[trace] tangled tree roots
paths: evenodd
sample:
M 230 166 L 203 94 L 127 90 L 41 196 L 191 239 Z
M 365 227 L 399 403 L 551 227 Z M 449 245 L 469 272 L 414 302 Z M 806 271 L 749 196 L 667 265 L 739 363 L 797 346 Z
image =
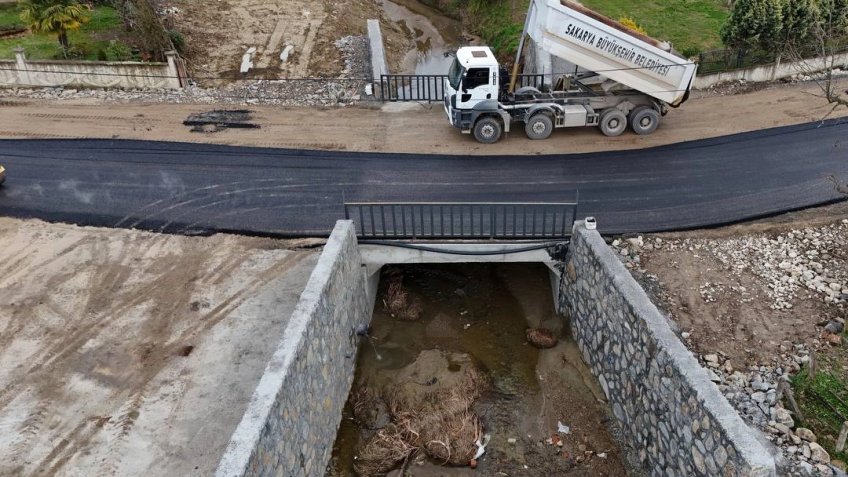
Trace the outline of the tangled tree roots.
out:
M 361 448 L 354 466 L 356 473 L 361 476 L 372 476 L 386 473 L 394 468 L 418 448 L 410 444 L 406 432 L 397 424 L 392 423 L 379 431 L 366 442 Z
M 415 452 L 421 451 L 446 465 L 468 465 L 478 449 L 474 443 L 481 438 L 483 428 L 478 418 L 471 409 L 473 403 L 488 385 L 486 377 L 475 367 L 470 366 L 464 369 L 464 377 L 453 385 L 422 394 L 412 394 L 405 391 L 403 385 L 396 385 L 386 390 L 384 397 L 389 407 L 392 423 L 379 431 L 360 447 L 355 468 L 358 474 L 363 477 L 381 474 L 392 469 Z M 370 401 L 370 396 L 362 401 Z
M 406 321 L 414 321 L 419 319 L 423 310 L 420 301 L 411 295 L 403 286 L 403 274 L 396 272 L 386 274 L 388 281 L 386 292 L 383 302 L 384 306 L 391 316 Z

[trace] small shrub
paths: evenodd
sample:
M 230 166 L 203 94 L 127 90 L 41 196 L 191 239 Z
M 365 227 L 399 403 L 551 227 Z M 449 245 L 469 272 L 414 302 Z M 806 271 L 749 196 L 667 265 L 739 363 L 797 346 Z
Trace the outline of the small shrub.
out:
M 698 48 L 694 47 L 689 47 L 685 48 L 679 53 L 686 58 L 695 58 L 699 56 L 701 52 Z
M 643 35 L 648 35 L 647 31 L 643 27 L 636 23 L 634 19 L 630 17 L 623 17 L 618 20 L 621 24 L 627 28 Z
M 61 59 L 85 59 L 88 54 L 88 46 L 84 44 L 74 44 L 67 49 L 64 53 L 61 50 L 57 53 L 56 58 Z
M 105 51 L 105 56 L 108 61 L 127 61 L 132 59 L 132 51 L 129 46 L 121 42 L 115 40 L 111 40 L 109 45 Z
M 181 54 L 185 52 L 186 45 L 186 41 L 184 36 L 181 32 L 174 30 L 169 30 L 168 34 L 173 45 L 176 51 Z
M 107 61 L 108 59 L 106 52 L 103 49 L 99 49 L 97 53 L 97 60 L 100 61 Z

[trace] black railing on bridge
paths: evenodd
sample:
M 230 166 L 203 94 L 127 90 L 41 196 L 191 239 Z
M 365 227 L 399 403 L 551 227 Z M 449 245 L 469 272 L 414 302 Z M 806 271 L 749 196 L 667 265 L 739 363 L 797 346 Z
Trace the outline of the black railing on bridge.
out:
M 382 75 L 379 82 L 380 97 L 383 101 L 400 102 L 440 102 L 444 100 L 445 93 L 444 82 L 448 75 L 427 75 L 415 74 L 413 75 Z M 544 74 L 518 75 L 516 82 L 516 89 L 521 87 L 530 86 L 542 90 L 546 86 Z M 509 85 L 509 76 L 501 79 L 503 85 Z
M 401 202 L 397 203 L 363 202 L 345 203 L 345 217 L 355 223 L 359 239 L 469 239 L 502 240 L 536 240 L 559 239 L 570 237 L 577 210 L 577 199 L 573 202 L 551 203 L 508 203 L 486 202 L 450 203 L 436 202 Z
M 403 102 L 415 101 L 440 102 L 444 100 L 444 81 L 448 75 L 381 75 L 380 87 L 381 97 L 383 101 Z

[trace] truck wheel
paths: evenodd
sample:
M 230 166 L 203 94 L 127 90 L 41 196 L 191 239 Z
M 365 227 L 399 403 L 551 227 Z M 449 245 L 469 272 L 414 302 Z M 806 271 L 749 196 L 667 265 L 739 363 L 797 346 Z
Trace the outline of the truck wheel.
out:
M 645 135 L 653 133 L 659 125 L 660 121 L 660 115 L 656 110 L 648 106 L 640 106 L 633 110 L 630 115 L 630 124 L 633 131 L 639 135 Z
M 492 117 L 483 117 L 476 122 L 473 129 L 473 135 L 478 142 L 486 144 L 491 144 L 497 142 L 501 136 L 502 130 L 500 122 L 496 119 Z
M 525 124 L 525 130 L 527 137 L 533 140 L 539 140 L 548 138 L 551 134 L 553 129 L 553 122 L 548 114 L 543 113 L 539 113 L 532 116 Z
M 624 113 L 618 109 L 610 108 L 605 111 L 601 114 L 599 126 L 603 134 L 610 137 L 620 136 L 625 130 L 627 126 L 627 119 Z
M 525 95 L 540 94 L 541 92 L 540 90 L 534 87 L 530 86 L 525 86 L 518 89 L 513 93 L 516 95 Z

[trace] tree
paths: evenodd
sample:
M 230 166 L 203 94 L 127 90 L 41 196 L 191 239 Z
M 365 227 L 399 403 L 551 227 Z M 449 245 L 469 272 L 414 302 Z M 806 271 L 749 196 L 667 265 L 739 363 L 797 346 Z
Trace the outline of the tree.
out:
M 34 33 L 56 33 L 64 55 L 66 56 L 69 47 L 68 32 L 79 29 L 81 25 L 89 20 L 87 7 L 81 4 L 76 0 L 20 0 L 21 18 Z
M 840 83 L 839 78 L 834 71 L 843 65 L 838 64 L 837 55 L 843 49 L 848 38 L 848 0 L 819 0 L 818 7 L 818 20 L 812 27 L 804 44 L 790 45 L 790 52 L 792 59 L 796 61 L 800 73 L 810 78 L 816 83 L 820 90 L 819 96 L 823 97 L 833 107 L 828 115 L 840 106 L 848 107 L 848 93 Z
M 781 49 L 796 48 L 805 44 L 812 35 L 820 20 L 818 4 L 816 0 L 783 0 L 781 29 L 780 34 L 779 41 Z
M 783 26 L 783 0 L 737 0 L 733 5 L 729 19 L 722 27 L 721 36 L 724 43 L 728 46 L 742 49 L 757 48 L 769 52 L 777 52 L 781 39 L 781 33 Z

